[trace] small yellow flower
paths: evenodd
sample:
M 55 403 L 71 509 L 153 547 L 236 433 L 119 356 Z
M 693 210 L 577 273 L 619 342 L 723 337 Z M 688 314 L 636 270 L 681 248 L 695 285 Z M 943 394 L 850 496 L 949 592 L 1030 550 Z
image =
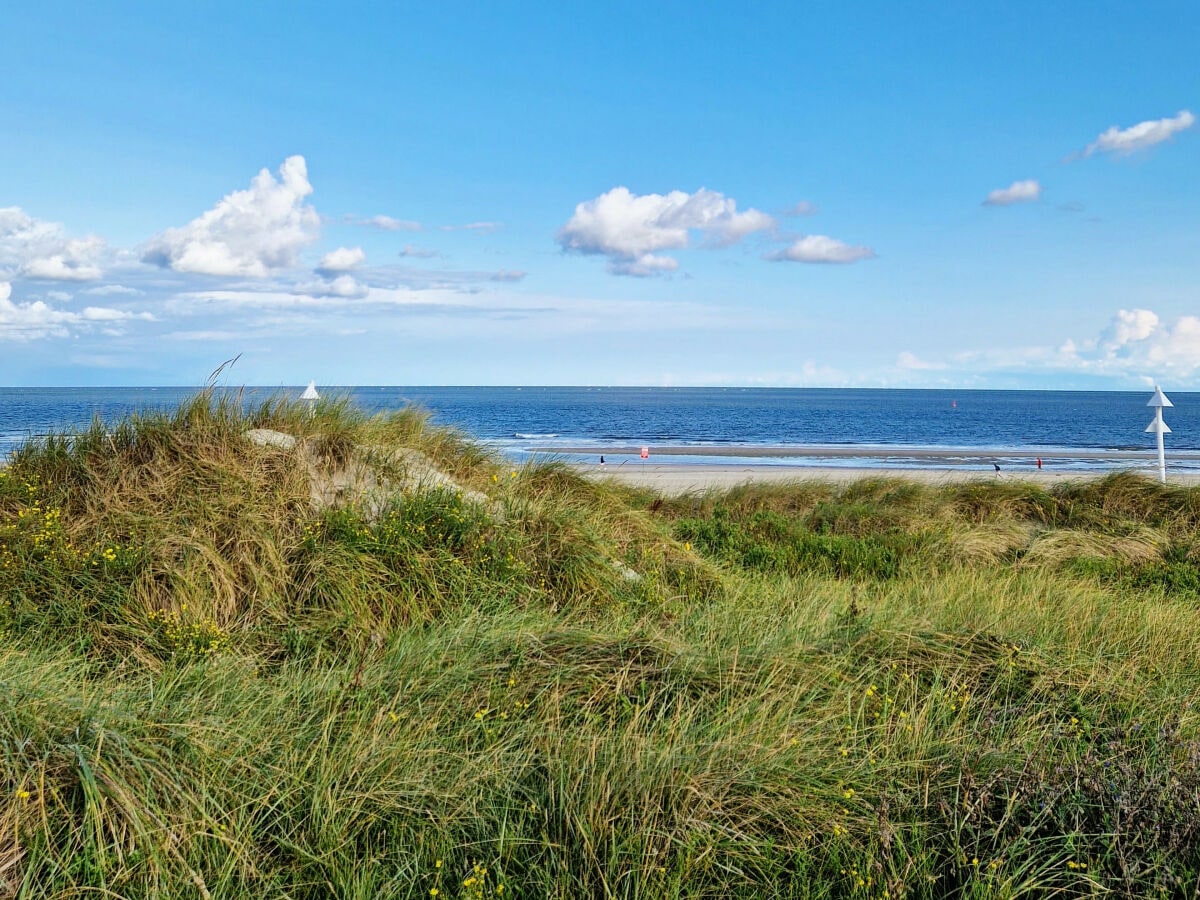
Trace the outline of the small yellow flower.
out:
M 439 859 L 435 861 L 435 867 L 436 869 L 440 869 L 443 864 L 443 860 Z
M 439 889 L 435 887 L 430 889 L 430 897 L 437 897 L 440 893 Z
M 19 800 L 23 800 L 28 801 L 32 796 L 30 792 L 23 789 L 21 789 L 16 792 L 16 796 Z

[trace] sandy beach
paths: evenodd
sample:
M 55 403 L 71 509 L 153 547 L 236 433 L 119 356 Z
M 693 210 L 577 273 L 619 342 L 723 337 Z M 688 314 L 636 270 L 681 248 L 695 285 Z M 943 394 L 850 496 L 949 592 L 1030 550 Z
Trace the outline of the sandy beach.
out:
M 999 475 L 979 471 L 947 468 L 905 468 L 757 465 L 648 465 L 644 468 L 633 464 L 623 466 L 581 467 L 590 477 L 620 481 L 627 484 L 651 488 L 666 495 L 730 488 L 747 483 L 781 483 L 815 480 L 844 483 L 866 478 L 898 478 L 934 484 L 1005 480 L 1041 484 L 1092 479 L 1108 474 L 1115 470 L 1094 471 L 1031 469 L 1004 471 Z M 1180 475 L 1168 473 L 1168 484 L 1191 485 L 1200 483 L 1200 475 L 1193 473 Z M 1149 478 L 1156 474 L 1149 469 L 1137 470 Z
M 824 447 L 797 449 L 793 448 L 662 447 L 645 462 L 638 457 L 636 448 L 572 448 L 559 451 L 598 457 L 603 451 L 607 464 L 581 463 L 577 467 L 591 478 L 616 480 L 626 484 L 650 488 L 667 495 L 729 488 L 748 483 L 781 483 L 812 480 L 845 483 L 867 478 L 901 478 L 928 484 L 945 484 L 975 481 L 1017 481 L 1044 485 L 1102 477 L 1117 471 L 1132 471 L 1156 480 L 1158 467 L 1152 454 L 1144 451 L 1082 450 L 1059 456 L 1024 449 L 967 450 Z M 1178 485 L 1200 485 L 1200 454 L 1182 453 L 1168 457 L 1167 482 Z M 680 457 L 729 457 L 729 463 L 691 463 Z M 754 457 L 772 460 L 768 463 L 746 462 Z M 905 465 L 888 465 L 889 460 L 904 459 Z M 846 460 L 862 460 L 864 465 L 845 464 Z M 991 466 L 1002 460 L 999 474 Z M 840 464 L 827 464 L 835 458 Z

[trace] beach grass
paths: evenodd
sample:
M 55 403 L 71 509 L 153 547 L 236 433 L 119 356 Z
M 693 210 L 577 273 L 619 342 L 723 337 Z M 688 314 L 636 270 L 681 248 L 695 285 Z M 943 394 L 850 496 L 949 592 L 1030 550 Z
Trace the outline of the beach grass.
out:
M 277 399 L 252 407 L 204 392 L 174 413 L 155 413 L 28 443 L 0 473 L 0 897 L 844 897 L 1191 896 L 1200 881 L 1200 493 L 1123 474 L 1048 487 L 1006 481 L 934 486 L 894 479 L 761 485 L 670 498 L 585 477 L 562 463 L 515 467 L 412 409 L 370 418 L 338 399 L 309 406 Z M 448 478 L 404 487 L 400 462 L 414 453 Z M 293 449 L 246 440 L 248 429 L 273 429 L 297 439 Z M 346 488 L 331 501 L 313 492 L 323 478 Z

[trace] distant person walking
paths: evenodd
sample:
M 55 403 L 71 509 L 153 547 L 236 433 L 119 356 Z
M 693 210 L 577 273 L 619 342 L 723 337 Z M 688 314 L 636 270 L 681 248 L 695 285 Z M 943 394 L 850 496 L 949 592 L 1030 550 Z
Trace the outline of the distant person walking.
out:
M 995 474 L 997 478 L 1000 476 L 1000 467 L 998 463 L 994 463 L 993 466 L 994 466 Z
M 605 467 L 605 459 L 603 455 L 601 455 L 600 458 L 599 463 L 601 467 Z
M 1036 458 L 1036 465 L 1038 470 L 1041 470 L 1043 467 L 1043 462 L 1040 456 Z

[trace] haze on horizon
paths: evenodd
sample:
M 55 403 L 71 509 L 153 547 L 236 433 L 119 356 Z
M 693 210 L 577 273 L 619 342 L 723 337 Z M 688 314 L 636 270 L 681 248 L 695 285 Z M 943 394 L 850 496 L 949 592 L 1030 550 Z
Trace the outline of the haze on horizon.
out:
M 0 190 L 0 385 L 194 385 L 239 353 L 235 378 L 245 384 L 556 384 L 1138 389 L 1159 381 L 1168 391 L 1200 388 L 1200 74 L 1200 5 L 1060 3 L 761 5 L 698 11 L 694 4 L 515 5 L 237 4 L 222 0 L 208 5 L 52 2 L 6 9 Z

